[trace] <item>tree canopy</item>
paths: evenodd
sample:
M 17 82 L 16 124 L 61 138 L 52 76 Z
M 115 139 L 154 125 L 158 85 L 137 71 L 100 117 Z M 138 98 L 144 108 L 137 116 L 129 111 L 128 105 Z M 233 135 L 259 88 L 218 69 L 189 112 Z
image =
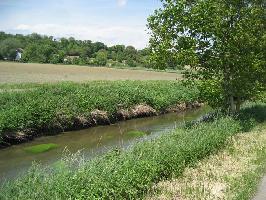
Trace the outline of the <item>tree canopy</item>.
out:
M 152 52 L 152 59 L 158 64 L 164 63 L 171 59 L 188 69 L 185 75 L 188 79 L 198 83 L 204 97 L 211 105 L 219 107 L 228 108 L 232 111 L 238 110 L 242 102 L 253 97 L 262 90 L 265 90 L 266 80 L 266 1 L 262 0 L 161 0 L 163 4 L 162 8 L 157 10 L 148 20 L 148 26 L 151 31 L 151 35 L 150 44 Z
M 7 38 L 1 41 L 0 42 L 0 59 L 15 59 L 16 55 L 16 50 L 22 46 L 21 42 L 18 39 L 14 38 Z
M 109 47 L 101 42 L 93 42 L 89 40 L 77 40 L 73 37 L 67 38 L 55 38 L 51 36 L 40 35 L 35 33 L 28 35 L 23 35 L 19 34 L 13 35 L 0 32 L 0 59 L 14 60 L 16 56 L 16 49 L 21 48 L 23 49 L 22 60 L 24 62 L 51 63 L 79 64 L 84 65 L 95 65 L 100 66 L 111 65 L 115 67 L 125 67 L 123 66 L 133 67 L 137 66 L 144 67 L 150 67 L 148 60 L 148 55 L 149 51 L 137 50 L 133 46 L 117 45 Z

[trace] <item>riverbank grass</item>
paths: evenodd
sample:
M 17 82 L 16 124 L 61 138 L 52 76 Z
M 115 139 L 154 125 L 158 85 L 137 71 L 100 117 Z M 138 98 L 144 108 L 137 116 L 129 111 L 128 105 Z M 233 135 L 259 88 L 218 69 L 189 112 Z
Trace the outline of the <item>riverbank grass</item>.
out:
M 181 200 L 195 199 L 202 200 L 229 199 L 244 200 L 248 200 L 252 198 L 259 182 L 266 170 L 266 124 L 263 125 L 250 132 L 238 134 L 232 138 L 230 143 L 224 150 L 201 161 L 194 167 L 185 169 L 183 175 L 178 178 L 167 181 L 163 181 L 155 185 L 147 200 L 160 199 L 172 199 L 177 198 Z
M 266 120 L 265 114 L 261 116 L 255 111 L 262 110 L 264 114 L 266 110 L 266 105 L 257 105 L 244 109 L 238 118 L 228 117 L 220 117 L 211 122 L 198 124 L 191 126 L 178 129 L 173 132 L 150 141 L 141 142 L 126 150 L 121 150 L 117 149 L 105 155 L 89 161 L 84 161 L 83 156 L 80 160 L 75 156 L 72 158 L 66 159 L 63 170 L 58 171 L 50 167 L 35 167 L 30 170 L 29 174 L 18 179 L 4 184 L 0 189 L 0 199 L 35 199 L 37 196 L 39 200 L 60 199 L 143 199 L 156 183 L 175 177 L 182 177 L 189 167 L 195 168 L 200 160 L 205 159 L 209 156 L 219 153 L 223 148 L 232 146 L 233 140 L 237 141 L 237 133 L 246 130 L 251 130 L 253 127 Z M 201 180 L 199 184 L 213 185 L 209 178 L 214 177 L 215 170 L 210 170 L 205 179 Z M 217 187 L 213 188 L 220 194 L 220 188 L 224 188 L 224 184 L 218 177 L 214 182 Z M 239 182 L 232 182 L 236 184 L 235 189 L 232 193 L 239 194 Z M 239 153 L 232 148 L 227 149 L 234 155 Z M 228 168 L 234 170 L 232 163 L 227 163 Z M 246 161 L 244 156 L 240 160 Z M 252 149 L 246 149 L 246 151 L 252 151 Z M 243 126 L 244 121 L 248 124 Z M 219 169 L 215 171 L 219 174 Z M 188 193 L 191 191 L 188 187 Z
M 89 127 L 97 125 L 108 124 L 118 121 L 137 117 L 150 116 L 165 111 L 171 106 L 182 104 L 188 105 L 199 100 L 199 91 L 195 88 L 190 88 L 183 86 L 179 81 L 95 81 L 86 83 L 73 83 L 67 82 L 63 83 L 47 84 L 0 85 L 0 103 L 1 107 L 0 112 L 0 147 L 2 138 L 3 145 L 10 143 L 14 139 L 17 143 L 28 139 L 27 136 L 31 139 L 40 133 L 49 134 Z M 21 139 L 22 135 L 26 138 Z M 22 134 L 16 135 L 18 132 Z
M 59 199 L 67 199 L 71 198 L 76 199 L 131 199 L 142 198 L 155 182 L 177 175 L 181 175 L 184 169 L 188 166 L 194 165 L 198 160 L 218 151 L 226 145 L 227 139 L 239 131 L 240 127 L 238 123 L 229 118 L 224 118 L 209 124 L 205 124 L 189 129 L 177 130 L 171 134 L 149 142 L 140 143 L 133 148 L 126 151 L 116 150 L 102 157 L 100 157 L 81 166 L 79 162 L 65 164 L 71 166 L 63 171 L 55 172 L 51 169 L 39 168 L 31 170 L 30 174 L 18 180 L 8 183 L 0 189 L 2 199 L 33 199 L 35 195 L 43 199 L 54 199 L 55 195 Z M 77 165 L 80 166 L 73 171 L 73 166 Z M 76 161 L 78 159 L 68 159 Z

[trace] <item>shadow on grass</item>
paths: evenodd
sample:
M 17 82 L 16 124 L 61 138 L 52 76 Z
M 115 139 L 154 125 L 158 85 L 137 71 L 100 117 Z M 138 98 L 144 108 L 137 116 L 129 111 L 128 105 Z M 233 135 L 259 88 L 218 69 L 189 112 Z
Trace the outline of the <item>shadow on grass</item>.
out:
M 265 122 L 266 122 L 266 104 L 256 104 L 258 105 L 253 105 L 245 108 L 241 110 L 239 114 L 236 117 L 237 120 L 239 120 L 242 130 L 242 131 L 246 132 L 251 130 L 255 126 L 258 124 Z
M 244 132 L 248 132 L 258 124 L 266 122 L 266 104 L 262 103 L 263 104 L 250 104 L 243 108 L 239 113 L 234 116 L 233 116 L 236 121 L 239 121 L 240 126 L 240 130 Z M 196 125 L 198 125 L 205 122 L 208 123 L 208 122 L 212 122 L 220 118 L 222 118 L 226 116 L 226 114 L 220 111 L 215 111 L 211 112 L 195 120 L 188 122 L 185 123 L 185 127 L 188 128 L 192 128 Z

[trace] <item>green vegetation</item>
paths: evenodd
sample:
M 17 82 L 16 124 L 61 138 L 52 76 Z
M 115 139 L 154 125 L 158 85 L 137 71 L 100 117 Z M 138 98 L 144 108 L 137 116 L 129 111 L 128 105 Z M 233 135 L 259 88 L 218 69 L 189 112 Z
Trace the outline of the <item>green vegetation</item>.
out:
M 6 38 L 5 40 L 1 40 L 0 38 L 0 60 L 5 59 L 3 58 L 8 58 L 14 60 L 16 57 L 16 50 L 20 47 L 21 47 L 22 44 L 21 43 L 18 39 L 10 38 Z
M 27 152 L 36 154 L 45 152 L 49 151 L 58 147 L 58 145 L 56 144 L 51 143 L 49 144 L 42 144 L 29 147 L 25 148 L 24 150 Z
M 259 126 L 250 132 L 244 133 L 240 133 L 233 137 L 229 145 L 227 145 L 225 149 L 218 153 L 200 161 L 196 166 L 186 169 L 181 177 L 174 179 L 158 183 L 147 199 L 173 199 L 176 195 L 181 199 L 195 199 L 202 200 L 225 199 L 246 200 L 250 200 L 254 194 L 260 179 L 265 174 L 266 166 L 266 126 L 265 122 L 262 126 Z
M 172 59 L 182 66 L 187 68 L 186 76 L 191 84 L 191 80 L 202 81 L 199 87 L 206 100 L 213 107 L 221 107 L 226 111 L 235 112 L 240 110 L 240 106 L 244 101 L 249 100 L 266 89 L 266 50 L 265 1 L 260 0 L 256 1 L 249 0 L 245 1 L 231 0 L 233 1 L 217 0 L 197 0 L 193 1 L 183 0 L 161 0 L 163 3 L 163 7 L 159 9 L 148 19 L 149 27 L 153 33 L 150 42 L 153 54 L 152 57 L 159 67 L 164 67 L 167 62 Z
M 225 117 L 216 119 L 212 122 L 200 124 L 189 128 L 179 129 L 169 134 L 153 140 L 140 143 L 126 151 L 115 150 L 103 156 L 84 163 L 76 162 L 77 158 L 70 159 L 66 162 L 64 170 L 59 171 L 38 167 L 34 167 L 30 170 L 29 174 L 17 180 L 5 184 L 0 190 L 0 198 L 5 199 L 33 199 L 37 197 L 41 199 L 131 199 L 142 198 L 149 189 L 157 182 L 173 176 L 177 176 L 181 175 L 186 167 L 193 166 L 200 160 L 209 155 L 213 154 L 230 143 L 230 138 L 240 131 L 246 130 L 250 130 L 257 124 L 266 120 L 265 104 L 248 107 L 241 112 L 239 118 Z M 249 122 L 249 127 L 242 127 L 243 122 Z M 257 114 L 258 109 L 264 111 Z
M 0 85 L 1 90 L 0 101 L 1 106 L 0 111 L 0 132 L 3 136 L 4 133 L 28 130 L 35 130 L 44 132 L 51 131 L 58 131 L 85 126 L 92 123 L 92 116 L 91 112 L 97 110 L 108 112 L 99 115 L 106 119 L 115 120 L 117 111 L 123 109 L 129 109 L 136 105 L 145 104 L 150 106 L 159 112 L 165 110 L 174 104 L 185 102 L 194 102 L 198 100 L 199 96 L 198 90 L 194 88 L 188 88 L 175 81 L 115 81 L 111 82 L 105 81 L 96 81 L 82 84 L 72 83 L 40 84 Z
M 135 137 L 140 137 L 146 135 L 146 133 L 141 131 L 135 131 L 137 130 L 133 131 L 130 131 L 126 133 L 128 136 Z
M 199 161 L 216 155 L 220 159 L 212 161 L 220 167 L 225 163 L 219 161 L 225 154 L 220 150 L 224 149 L 232 160 L 224 168 L 229 168 L 238 162 L 237 169 L 230 169 L 241 174 L 240 178 L 236 175 L 221 176 L 212 169 L 200 180 L 201 186 L 204 181 L 211 181 L 210 171 L 215 178 L 222 182 L 222 186 L 229 185 L 232 193 L 221 194 L 238 199 L 248 199 L 253 192 L 258 179 L 265 168 L 265 142 L 250 139 L 247 132 L 266 120 L 266 102 L 264 93 L 266 89 L 266 51 L 265 1 L 259 0 L 253 1 L 197 0 L 193 1 L 183 0 L 160 0 L 164 4 L 148 18 L 148 26 L 151 30 L 150 49 L 137 50 L 131 46 L 119 45 L 108 47 L 104 43 L 62 38 L 58 41 L 51 37 L 32 34 L 27 36 L 6 34 L 0 31 L 0 60 L 15 60 L 16 51 L 23 52 L 21 61 L 28 62 L 127 67 L 186 69 L 185 75 L 187 87 L 176 81 L 97 81 L 79 84 L 75 83 L 4 85 L 0 85 L 0 142 L 15 137 L 31 136 L 39 132 L 55 132 L 101 124 L 107 124 L 117 120 L 140 116 L 151 116 L 177 104 L 181 107 L 187 108 L 190 103 L 203 99 L 213 107 L 221 109 L 223 114 L 210 115 L 206 122 L 197 121 L 188 123 L 175 131 L 152 140 L 139 143 L 126 150 L 116 149 L 104 155 L 85 162 L 83 158 L 73 157 L 66 158 L 55 167 L 33 166 L 27 174 L 20 178 L 0 186 L 0 199 L 143 199 L 155 184 L 170 178 L 180 178 L 186 169 L 196 168 Z M 205 191 L 211 193 L 213 188 L 193 188 L 185 186 L 184 191 L 192 195 L 191 191 L 195 189 L 197 194 L 191 198 L 199 197 L 206 200 Z M 45 144 L 24 149 L 33 153 L 38 153 L 56 148 L 56 144 Z M 129 131 L 128 136 L 141 136 L 146 133 L 138 131 Z M 221 197 L 218 189 L 221 185 L 217 184 L 215 196 L 210 196 L 210 199 Z M 239 144 L 235 142 L 239 137 L 241 131 L 244 139 Z M 257 98 L 259 103 L 242 104 Z M 257 134 L 258 138 L 265 141 L 265 136 Z M 248 156 L 256 158 L 253 161 L 245 160 Z M 236 149 L 237 144 L 241 146 L 242 150 Z M 253 142 L 250 147 L 248 138 Z M 231 113 L 229 117 L 223 113 Z M 239 161 L 237 156 L 243 157 Z
M 138 50 L 132 46 L 116 45 L 109 47 L 103 43 L 99 42 L 93 42 L 89 40 L 75 40 L 73 37 L 67 38 L 54 39 L 51 35 L 50 37 L 41 35 L 35 33 L 26 36 L 19 34 L 13 35 L 0 32 L 0 60 L 15 60 L 16 56 L 16 50 L 22 53 L 22 62 L 45 63 L 50 63 L 57 64 L 62 63 L 66 64 L 83 65 L 103 66 L 116 67 L 139 67 L 150 68 L 153 66 L 149 61 L 149 56 L 150 52 L 148 49 Z M 169 69 L 176 69 L 176 66 L 173 66 Z

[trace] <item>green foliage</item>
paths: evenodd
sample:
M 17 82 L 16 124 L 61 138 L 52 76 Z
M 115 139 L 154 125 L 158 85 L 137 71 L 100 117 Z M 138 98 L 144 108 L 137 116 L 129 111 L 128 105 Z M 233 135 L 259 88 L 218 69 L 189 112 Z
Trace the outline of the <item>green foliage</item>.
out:
M 59 63 L 63 63 L 64 61 L 65 53 L 63 51 L 59 51 L 59 52 L 56 53 L 58 54 L 52 54 L 52 55 L 50 59 L 50 63 L 56 64 Z
M 55 39 L 52 37 L 45 36 L 34 33 L 30 35 L 25 36 L 17 34 L 18 35 L 7 34 L 3 32 L 0 32 L 0 60 L 6 58 L 13 61 L 15 57 L 15 50 L 21 47 L 24 51 L 22 55 L 23 62 L 52 63 L 55 64 L 60 63 L 80 65 L 91 65 L 104 66 L 107 64 L 107 60 L 112 60 L 113 66 L 136 67 L 134 66 L 142 67 L 146 67 L 148 58 L 150 53 L 147 49 L 139 50 L 135 49 L 133 46 L 115 45 L 108 48 L 104 43 L 98 42 L 93 42 L 89 40 L 76 40 L 72 37 L 68 38 Z
M 166 67 L 163 64 L 171 60 L 177 61 L 181 66 L 188 68 L 186 75 L 188 79 L 205 81 L 200 90 L 206 95 L 206 99 L 214 106 L 228 108 L 232 110 L 239 109 L 241 103 L 253 97 L 265 89 L 266 77 L 266 32 L 265 19 L 266 11 L 265 6 L 265 1 L 241 1 L 235 0 L 231 1 L 221 0 L 198 0 L 194 1 L 182 0 L 162 0 L 163 4 L 163 8 L 157 10 L 148 20 L 152 35 L 150 42 L 152 53 L 152 60 L 159 64 L 159 67 Z M 214 98 L 210 97 L 214 94 Z
M 228 117 L 222 117 L 215 119 L 211 122 L 198 124 L 188 128 L 181 128 L 152 140 L 139 143 L 129 149 L 123 151 L 116 149 L 103 156 L 84 162 L 82 157 L 79 162 L 77 155 L 70 156 L 63 159 L 63 163 L 55 168 L 47 168 L 33 166 L 27 175 L 15 180 L 4 184 L 0 189 L 0 199 L 34 199 L 36 196 L 39 199 L 73 199 L 142 199 L 155 183 L 173 177 L 180 176 L 186 167 L 194 166 L 199 160 L 215 153 L 226 145 L 227 145 L 233 135 L 243 130 L 242 124 L 243 120 L 248 121 L 255 121 L 251 124 L 250 129 L 259 123 L 266 121 L 266 116 L 261 116 L 262 111 L 266 110 L 265 104 L 248 107 L 241 111 L 243 117 L 236 118 Z M 261 107 L 259 111 L 256 107 Z
M 22 130 L 30 128 L 44 131 L 63 130 L 75 127 L 74 123 L 78 117 L 90 118 L 90 112 L 97 109 L 107 111 L 111 119 L 121 106 L 125 109 L 129 108 L 138 104 L 145 104 L 149 105 L 158 111 L 163 110 L 179 102 L 193 102 L 198 100 L 199 94 L 198 90 L 194 88 L 188 88 L 175 81 L 94 81 L 80 84 L 76 83 L 37 84 L 29 84 L 11 85 L 5 84 L 0 86 L 2 90 L 0 97 L 0 135 L 6 132 Z M 13 91 L 7 89 L 15 89 L 17 88 L 23 89 L 23 91 Z
M 137 66 L 136 62 L 132 59 L 131 58 L 127 60 L 126 63 L 129 67 L 136 67 Z
M 99 66 L 105 66 L 107 63 L 107 52 L 105 51 L 100 51 L 96 53 L 96 59 L 95 57 L 94 63 Z
M 41 153 L 49 151 L 58 147 L 58 145 L 56 144 L 51 143 L 49 144 L 42 144 L 29 147 L 25 148 L 24 150 L 27 152 L 35 154 Z
M 29 44 L 25 49 L 23 55 L 23 61 L 28 62 L 46 63 L 53 62 L 61 59 L 58 57 L 57 59 L 56 56 L 53 54 L 55 53 L 55 49 L 51 46 L 46 44 L 41 46 L 42 45 L 36 44 Z
M 8 38 L 2 41 L 0 39 L 0 60 L 2 57 L 2 59 L 6 58 L 12 60 L 14 60 L 16 56 L 16 51 L 17 49 L 22 47 L 22 44 L 18 39 L 14 38 Z
M 222 89 L 218 81 L 214 80 L 209 79 L 211 80 L 199 81 L 197 82 L 197 86 L 201 92 L 200 95 L 204 102 L 208 102 L 210 106 L 215 108 L 219 107 L 223 107 L 223 100 Z
M 54 199 L 55 195 L 59 199 L 141 199 L 154 183 L 172 176 L 179 176 L 187 166 L 193 166 L 199 160 L 215 152 L 226 145 L 227 139 L 239 131 L 240 127 L 238 122 L 230 118 L 223 118 L 208 124 L 199 125 L 191 129 L 185 129 L 177 130 L 172 133 L 151 141 L 140 143 L 125 152 L 119 150 L 115 150 L 102 157 L 97 158 L 82 165 L 80 163 L 66 162 L 65 166 L 70 166 L 61 171 L 38 168 L 34 168 L 24 177 L 20 179 L 6 184 L 0 190 L 2 199 L 32 199 L 37 196 L 40 199 Z M 73 171 L 73 165 L 78 167 Z M 78 160 L 76 158 L 67 160 Z

